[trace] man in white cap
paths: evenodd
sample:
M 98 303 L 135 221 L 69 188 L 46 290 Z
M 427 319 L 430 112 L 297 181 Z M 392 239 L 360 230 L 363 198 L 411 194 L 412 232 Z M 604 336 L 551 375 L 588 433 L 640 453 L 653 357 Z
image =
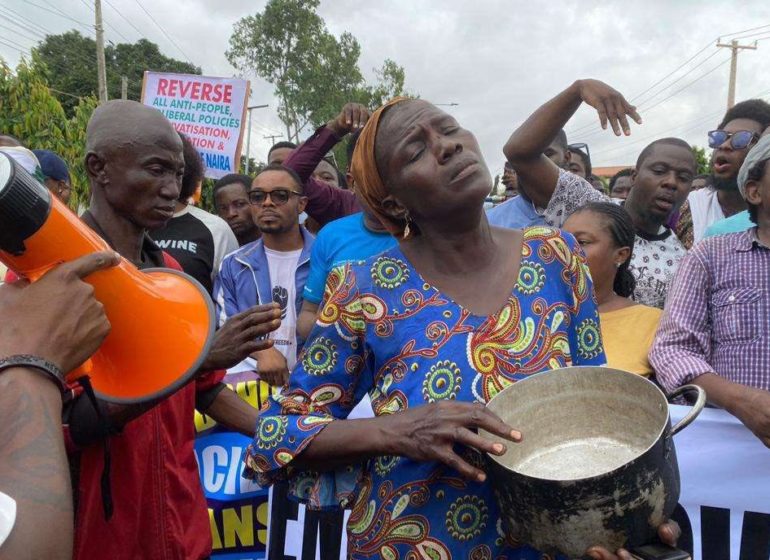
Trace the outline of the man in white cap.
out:
M 688 383 L 699 385 L 707 391 L 710 402 L 729 411 L 744 423 L 766 446 L 770 446 L 770 137 L 765 135 L 749 152 L 738 173 L 738 187 L 747 204 L 750 217 L 755 225 L 747 231 L 709 238 L 696 245 L 682 261 L 670 291 L 665 311 L 650 357 L 660 383 L 669 391 Z

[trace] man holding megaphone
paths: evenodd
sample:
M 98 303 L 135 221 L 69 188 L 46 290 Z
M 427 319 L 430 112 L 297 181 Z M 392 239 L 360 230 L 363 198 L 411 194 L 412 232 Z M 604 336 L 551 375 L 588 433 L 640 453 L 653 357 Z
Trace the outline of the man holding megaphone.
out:
M 194 412 L 196 408 L 224 426 L 253 437 L 258 413 L 221 382 L 224 370 L 250 354 L 272 346 L 266 335 L 280 325 L 280 311 L 276 305 L 258 306 L 232 317 L 214 336 L 209 348 L 210 329 L 203 347 L 192 347 L 188 331 L 202 328 L 194 321 L 175 333 L 168 315 L 186 312 L 176 293 L 156 294 L 149 291 L 146 301 L 138 298 L 134 309 L 117 309 L 121 325 L 110 314 L 113 330 L 98 354 L 111 345 L 111 363 L 141 363 L 131 358 L 142 354 L 146 366 L 170 363 L 169 356 L 190 362 L 192 354 L 201 357 L 191 361 L 198 372 L 190 383 L 187 375 L 143 398 L 96 399 L 100 392 L 96 382 L 64 405 L 65 441 L 71 453 L 75 484 L 75 558 L 207 559 L 211 551 L 211 535 L 205 498 L 201 489 L 194 451 Z M 132 101 L 109 101 L 96 109 L 88 124 L 85 164 L 91 187 L 91 206 L 81 219 L 127 261 L 159 279 L 159 285 L 175 286 L 178 291 L 197 284 L 186 279 L 175 284 L 174 274 L 157 272 L 158 268 L 180 269 L 178 264 L 154 244 L 146 232 L 162 227 L 172 216 L 184 168 L 181 138 L 161 113 Z M 105 279 L 123 283 L 126 301 L 135 296 L 133 288 L 145 278 L 124 261 L 117 267 L 126 273 L 121 276 L 92 276 L 98 292 L 107 290 Z M 138 379 L 145 379 L 147 385 L 157 386 L 159 381 L 129 367 L 117 374 L 115 390 L 136 390 Z M 47 222 L 66 223 L 79 222 L 55 204 Z M 61 239 L 49 238 L 49 243 L 36 245 L 42 253 L 62 244 Z M 23 244 L 4 238 L 13 248 L 5 256 L 23 254 Z M 128 326 L 136 336 L 120 338 L 116 332 Z M 35 236 L 26 239 L 28 253 L 34 252 Z M 7 204 L 26 204 L 30 198 L 18 197 Z M 77 237 L 97 239 L 89 231 Z M 210 315 L 204 311 L 200 323 Z M 124 283 L 131 276 L 134 284 Z

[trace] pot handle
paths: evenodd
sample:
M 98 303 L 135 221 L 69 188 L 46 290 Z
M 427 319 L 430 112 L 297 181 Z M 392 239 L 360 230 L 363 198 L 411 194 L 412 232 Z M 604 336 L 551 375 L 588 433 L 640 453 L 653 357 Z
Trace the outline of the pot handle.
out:
M 685 428 L 694 421 L 704 408 L 706 404 L 707 396 L 705 390 L 697 385 L 689 384 L 680 387 L 676 389 L 667 396 L 668 400 L 670 401 L 684 394 L 693 392 L 697 393 L 697 397 L 691 411 L 674 426 L 671 431 L 672 436 L 676 434 Z

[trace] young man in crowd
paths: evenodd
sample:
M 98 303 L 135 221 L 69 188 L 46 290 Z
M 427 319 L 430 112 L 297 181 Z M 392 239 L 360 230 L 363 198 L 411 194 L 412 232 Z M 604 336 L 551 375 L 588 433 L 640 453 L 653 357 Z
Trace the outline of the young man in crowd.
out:
M 708 187 L 712 186 L 713 182 L 713 177 L 709 174 L 698 174 L 693 180 L 691 192 L 692 192 Z
M 737 104 L 727 111 L 717 130 L 709 132 L 708 138 L 710 147 L 714 149 L 711 160 L 711 168 L 713 180 L 712 186 L 691 192 L 685 205 L 683 205 L 676 231 L 680 239 L 688 249 L 703 238 L 708 227 L 718 221 L 736 214 L 746 209 L 746 205 L 737 188 L 737 174 L 748 152 L 756 143 L 765 129 L 770 125 L 770 104 L 760 99 L 752 99 Z
M 770 136 L 765 136 L 742 158 L 743 162 L 736 179 L 739 193 L 746 200 L 750 217 L 755 226 L 747 231 L 709 238 L 695 246 L 682 262 L 670 292 L 669 300 L 649 357 L 660 382 L 668 392 L 687 383 L 694 383 L 706 390 L 710 402 L 729 411 L 744 423 L 766 446 L 770 447 L 770 153 Z
M 287 141 L 281 141 L 273 145 L 268 152 L 267 161 L 268 165 L 276 164 L 281 165 L 290 156 L 297 147 L 295 143 Z
M 280 316 L 275 306 L 253 308 L 233 318 L 218 332 L 196 378 L 164 399 L 135 405 L 119 405 L 98 400 L 96 404 L 81 394 L 68 403 L 65 410 L 65 436 L 74 455 L 77 504 L 74 558 L 80 560 L 99 558 L 187 559 L 202 560 L 212 552 L 210 526 L 193 449 L 195 431 L 192 419 L 195 407 L 226 427 L 253 436 L 258 413 L 221 382 L 222 368 L 230 367 L 251 353 L 271 346 L 258 338 L 277 328 Z M 184 169 L 182 141 L 170 123 L 158 111 L 133 101 L 115 101 L 104 103 L 95 110 L 87 126 L 85 165 L 92 194 L 90 209 L 83 215 L 83 221 L 137 268 L 180 267 L 151 240 L 146 232 L 160 228 L 172 217 Z M 172 344 L 174 333 L 167 333 Z
M 259 230 L 252 219 L 251 208 L 248 198 L 248 192 L 251 187 L 252 179 L 248 175 L 236 174 L 228 174 L 217 181 L 214 186 L 213 192 L 215 207 L 218 216 L 228 224 L 241 247 L 258 239 L 260 235 Z
M 506 200 L 513 198 L 519 194 L 518 189 L 518 179 L 516 174 L 509 162 L 506 161 L 504 165 L 503 172 L 501 180 L 505 188 L 504 195 Z
M 539 225 L 545 225 L 542 209 L 537 208 L 529 194 L 527 185 L 523 184 L 519 177 L 516 173 L 518 190 L 518 195 L 488 210 L 487 215 L 490 224 L 495 226 L 516 229 Z M 563 130 L 559 130 L 552 139 L 543 153 L 558 169 L 566 169 L 569 161 L 567 138 L 566 134 Z M 510 162 L 506 161 L 506 165 L 516 172 Z
M 162 227 L 153 231 L 151 235 L 160 248 L 167 252 L 178 261 L 184 271 L 200 282 L 208 292 L 212 292 L 214 279 L 224 256 L 238 248 L 237 240 L 227 223 L 219 217 L 209 213 L 187 202 L 203 181 L 205 172 L 204 165 L 198 151 L 185 136 L 180 135 L 183 144 L 184 168 L 179 197 L 175 204 L 173 217 Z
M 648 145 L 639 155 L 632 179 L 633 185 L 624 206 L 631 217 L 637 234 L 630 268 L 636 279 L 634 300 L 645 305 L 663 308 L 669 283 L 686 251 L 674 234 L 665 224 L 686 198 L 697 166 L 689 144 L 680 139 L 665 138 Z M 545 209 L 544 216 L 546 224 L 560 228 L 572 212 L 591 201 L 609 201 L 608 197 L 577 176 L 558 168 L 543 152 L 553 137 L 568 121 L 584 101 L 598 109 L 605 125 L 608 114 L 616 115 L 616 106 L 624 108 L 625 113 L 610 119 L 616 134 L 620 134 L 621 123 L 625 132 L 629 133 L 626 114 L 638 120 L 636 112 L 617 91 L 601 82 L 593 80 L 579 80 L 540 108 L 514 132 L 504 148 L 504 153 L 516 170 L 522 183 L 535 204 Z
M 48 150 L 32 150 L 40 164 L 41 170 L 44 176 L 44 183 L 46 187 L 66 205 L 68 205 L 70 200 L 72 187 L 70 175 L 68 167 L 65 161 L 52 151 Z
M 633 176 L 634 168 L 626 168 L 615 174 L 611 179 L 609 185 L 610 193 L 610 197 L 622 200 L 626 200 L 633 184 Z
M 568 157 L 568 163 L 566 169 L 575 175 L 587 180 L 592 174 L 592 166 L 588 154 L 580 148 L 574 146 L 570 146 L 567 153 Z
M 298 222 L 306 204 L 302 182 L 293 170 L 273 163 L 255 177 L 249 195 L 254 222 L 261 231 L 261 238 L 228 255 L 222 263 L 215 285 L 215 298 L 220 322 L 224 322 L 242 311 L 260 303 L 277 302 L 281 311 L 281 327 L 271 336 L 275 346 L 252 356 L 256 361 L 256 370 L 262 379 L 274 386 L 280 387 L 286 384 L 288 376 L 296 361 L 297 353 L 304 341 L 297 333 L 297 315 L 301 306 L 302 295 L 309 272 L 310 254 L 314 239 Z
M 359 197 L 363 211 L 334 221 L 326 225 L 319 233 L 312 250 L 309 276 L 303 292 L 303 302 L 298 322 L 298 331 L 303 338 L 307 338 L 315 322 L 319 307 L 323 297 L 327 278 L 332 269 L 349 261 L 367 259 L 389 249 L 397 244 L 397 240 L 384 228 L 379 220 L 369 212 Z M 350 163 L 358 137 L 357 131 L 351 135 L 347 147 L 347 158 Z M 355 193 L 355 183 L 348 167 L 347 180 Z
M 347 188 L 347 184 L 344 178 L 336 167 L 329 158 L 323 158 L 318 164 L 312 175 L 314 179 L 336 188 Z

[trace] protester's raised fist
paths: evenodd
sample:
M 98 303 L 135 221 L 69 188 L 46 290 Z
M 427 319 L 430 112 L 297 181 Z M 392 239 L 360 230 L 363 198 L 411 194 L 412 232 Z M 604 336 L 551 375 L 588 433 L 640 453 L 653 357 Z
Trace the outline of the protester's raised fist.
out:
M 337 136 L 343 136 L 347 134 L 363 128 L 370 116 L 369 110 L 364 106 L 358 103 L 347 103 L 342 109 L 338 116 L 327 123 L 327 127 L 334 131 Z
M 596 109 L 599 115 L 602 128 L 606 130 L 608 121 L 616 135 L 620 136 L 622 131 L 626 136 L 630 135 L 630 128 L 627 116 L 631 117 L 637 124 L 641 124 L 642 120 L 634 107 L 625 99 L 622 94 L 603 82 L 597 80 L 585 79 L 577 82 L 582 100 Z
M 66 373 L 78 367 L 97 350 L 109 332 L 110 326 L 101 303 L 94 298 L 94 288 L 81 280 L 93 273 L 114 266 L 121 261 L 115 252 L 102 252 L 88 255 L 54 268 L 37 281 L 31 284 L 24 280 L 0 286 L 0 357 L 22 354 L 34 355 L 53 363 Z

